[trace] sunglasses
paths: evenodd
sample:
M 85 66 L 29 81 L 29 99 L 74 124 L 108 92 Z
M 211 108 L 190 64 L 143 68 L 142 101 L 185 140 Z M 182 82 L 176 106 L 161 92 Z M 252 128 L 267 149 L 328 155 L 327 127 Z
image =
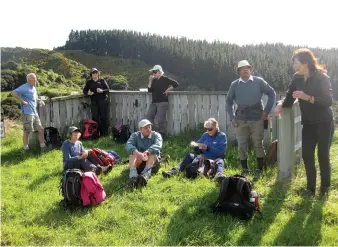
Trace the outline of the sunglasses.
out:
M 206 131 L 213 131 L 215 129 L 213 128 L 205 128 Z
M 98 71 L 94 71 L 94 72 L 91 73 L 93 74 L 98 74 Z
M 152 74 L 156 74 L 158 71 L 159 70 L 154 70 L 153 69 Z

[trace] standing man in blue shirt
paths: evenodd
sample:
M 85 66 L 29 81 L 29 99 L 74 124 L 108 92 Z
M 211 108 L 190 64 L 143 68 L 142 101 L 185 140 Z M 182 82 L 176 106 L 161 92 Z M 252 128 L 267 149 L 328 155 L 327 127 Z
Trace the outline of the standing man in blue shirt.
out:
M 238 63 L 237 72 L 240 76 L 240 78 L 231 83 L 226 102 L 226 109 L 233 127 L 235 130 L 242 170 L 242 175 L 249 175 L 249 169 L 247 163 L 249 139 L 251 138 L 256 152 L 257 166 L 254 177 L 255 180 L 260 177 L 263 167 L 263 160 L 265 156 L 265 153 L 263 145 L 264 131 L 264 120 L 268 120 L 268 115 L 272 108 L 274 103 L 276 94 L 273 88 L 261 77 L 252 76 L 252 67 L 247 60 L 243 60 Z M 268 95 L 268 102 L 263 110 L 262 95 L 264 94 Z M 233 110 L 233 105 L 234 101 L 237 105 L 236 113 Z
M 27 83 L 22 85 L 16 89 L 12 91 L 12 96 L 17 99 L 20 103 L 23 114 L 23 121 L 24 131 L 23 136 L 24 150 L 27 151 L 29 150 L 28 141 L 29 133 L 34 131 L 38 131 L 39 135 L 38 136 L 41 148 L 45 150 L 44 130 L 41 124 L 40 118 L 39 118 L 37 110 L 37 105 L 38 97 L 35 85 L 37 80 L 36 76 L 33 72 L 27 75 Z

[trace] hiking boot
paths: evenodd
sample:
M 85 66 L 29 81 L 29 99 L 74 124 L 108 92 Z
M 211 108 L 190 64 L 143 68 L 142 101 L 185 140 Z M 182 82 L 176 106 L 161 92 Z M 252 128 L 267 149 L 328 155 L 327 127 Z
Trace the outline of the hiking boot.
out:
M 242 176 L 249 176 L 250 174 L 250 170 L 248 169 L 243 169 L 241 175 Z
M 151 168 L 149 169 L 150 168 L 146 168 L 142 171 L 141 176 L 147 181 L 150 179 L 151 175 Z
M 143 187 L 147 185 L 147 180 L 145 176 L 143 175 L 139 175 L 137 178 L 137 182 L 136 182 L 138 187 Z
M 173 176 L 178 174 L 179 173 L 179 169 L 175 167 L 170 170 L 168 171 L 163 171 L 162 173 L 163 177 L 168 178 L 169 178 Z
M 102 170 L 104 174 L 106 174 L 112 171 L 112 166 L 110 165 L 108 166 L 102 167 Z
M 307 189 L 301 192 L 302 197 L 303 196 L 310 197 L 315 197 L 315 192 Z
M 130 179 L 129 177 L 128 184 L 131 186 L 133 186 L 137 184 L 137 181 L 138 177 L 131 177 Z
M 262 171 L 260 169 L 256 169 L 255 171 L 253 180 L 257 180 L 261 177 Z
M 222 182 L 225 177 L 225 175 L 220 172 L 217 172 L 214 178 L 213 177 L 213 181 L 220 183 Z
M 98 177 L 102 172 L 102 167 L 98 165 L 95 170 L 95 173 Z
M 327 196 L 328 198 L 329 187 L 321 186 L 320 187 L 320 192 L 319 197 L 322 199 L 326 198 Z

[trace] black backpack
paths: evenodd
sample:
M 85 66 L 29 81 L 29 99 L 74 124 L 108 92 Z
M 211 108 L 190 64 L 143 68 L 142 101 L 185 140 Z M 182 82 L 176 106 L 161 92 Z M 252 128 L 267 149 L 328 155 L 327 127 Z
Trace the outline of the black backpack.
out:
M 112 132 L 113 138 L 114 139 L 116 143 L 121 144 L 126 143 L 128 140 L 131 134 L 129 125 L 123 125 L 119 126 L 115 126 L 112 128 Z
M 70 169 L 65 171 L 63 177 L 60 182 L 61 191 L 63 198 L 63 199 L 60 203 L 61 206 L 65 209 L 74 209 L 82 206 L 81 192 L 82 174 L 83 174 L 81 170 L 77 169 Z
M 62 139 L 59 133 L 57 128 L 51 127 L 47 127 L 45 128 L 44 129 L 44 136 L 47 148 L 48 147 L 51 151 L 51 149 L 60 148 L 62 144 Z
M 252 185 L 251 181 L 240 175 L 234 175 L 236 176 L 227 177 L 223 179 L 221 184 L 219 196 L 216 202 L 212 207 L 212 211 L 215 213 L 226 213 L 239 218 L 243 220 L 250 220 L 256 211 L 262 216 L 259 210 L 254 203 L 250 202 Z

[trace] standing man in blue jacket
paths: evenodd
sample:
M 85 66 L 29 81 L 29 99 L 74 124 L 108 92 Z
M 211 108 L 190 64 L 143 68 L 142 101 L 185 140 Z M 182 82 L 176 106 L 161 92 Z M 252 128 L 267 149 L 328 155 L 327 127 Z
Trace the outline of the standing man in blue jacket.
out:
M 242 175 L 249 175 L 249 169 L 247 163 L 249 139 L 251 138 L 256 152 L 257 166 L 254 177 L 255 180 L 260 177 L 263 167 L 263 160 L 265 156 L 265 151 L 263 146 L 264 132 L 264 120 L 268 120 L 268 115 L 272 108 L 274 103 L 276 94 L 273 88 L 261 77 L 252 76 L 252 67 L 247 60 L 243 60 L 238 63 L 237 72 L 239 74 L 240 78 L 231 83 L 226 102 L 226 109 L 231 121 L 232 126 L 235 130 L 242 170 Z M 268 95 L 268 102 L 263 110 L 262 95 L 264 94 Z M 233 107 L 234 101 L 237 105 L 236 113 L 233 111 Z
M 216 174 L 214 178 L 216 180 L 223 178 L 224 166 L 225 148 L 226 150 L 227 139 L 225 133 L 219 130 L 219 126 L 218 121 L 214 118 L 210 118 L 204 123 L 204 127 L 207 132 L 203 133 L 199 140 L 191 146 L 196 146 L 195 153 L 190 153 L 186 154 L 182 162 L 178 166 L 173 168 L 169 171 L 166 171 L 161 174 L 165 177 L 172 177 L 180 172 L 184 171 L 187 165 L 191 164 L 198 154 L 202 154 L 207 159 L 214 160 L 216 169 Z
M 154 166 L 158 163 L 160 157 L 160 153 L 162 146 L 162 136 L 158 133 L 152 130 L 152 124 L 149 120 L 143 119 L 138 123 L 139 130 L 131 135 L 129 139 L 126 144 L 126 150 L 129 155 L 130 174 L 129 175 L 130 181 L 133 185 L 137 183 L 141 185 L 145 185 L 149 179 L 151 175 L 151 171 Z M 138 174 L 137 170 L 141 170 L 141 175 Z

